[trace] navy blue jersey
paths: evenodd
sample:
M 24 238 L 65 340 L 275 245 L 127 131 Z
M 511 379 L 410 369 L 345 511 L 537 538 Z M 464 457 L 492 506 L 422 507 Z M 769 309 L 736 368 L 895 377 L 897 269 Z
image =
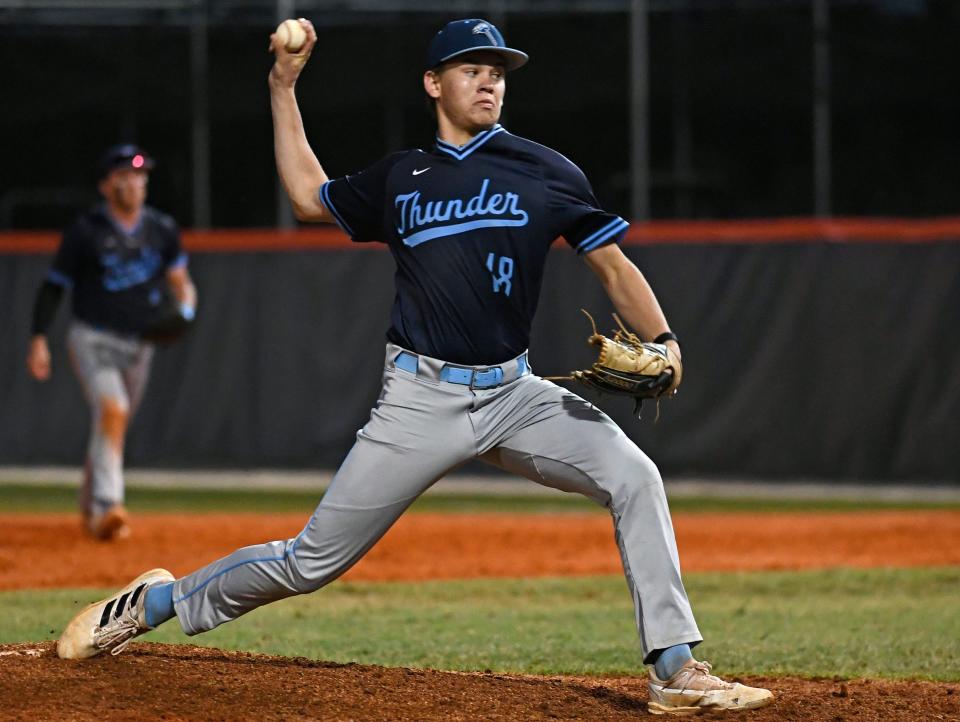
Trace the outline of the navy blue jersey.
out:
M 172 218 L 148 206 L 144 206 L 138 226 L 131 231 L 125 230 L 113 220 L 104 203 L 81 215 L 65 232 L 47 277 L 48 281 L 72 289 L 72 313 L 79 319 L 94 326 L 129 335 L 137 335 L 154 320 L 156 308 L 161 303 L 168 288 L 166 273 L 169 269 L 186 263 L 177 226 Z
M 410 150 L 391 154 L 360 173 L 327 182 L 320 190 L 321 200 L 354 241 L 381 241 L 388 245 L 396 261 L 396 295 L 387 339 L 412 351 L 460 364 L 478 365 L 498 363 L 519 355 L 528 348 L 531 323 L 536 310 L 547 252 L 555 239 L 561 236 L 580 254 L 621 240 L 629 224 L 622 218 L 600 210 L 587 179 L 577 166 L 555 151 L 511 134 L 497 124 L 460 147 L 438 140 L 432 151 Z

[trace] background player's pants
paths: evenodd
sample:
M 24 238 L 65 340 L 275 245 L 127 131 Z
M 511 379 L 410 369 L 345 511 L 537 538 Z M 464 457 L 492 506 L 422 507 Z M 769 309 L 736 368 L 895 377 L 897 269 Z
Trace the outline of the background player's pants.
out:
M 91 428 L 88 446 L 84 485 L 81 503 L 84 514 L 99 513 L 113 504 L 122 502 L 124 498 L 123 467 L 123 443 L 122 434 L 119 445 L 106 426 L 112 413 L 115 424 L 122 417 L 124 427 L 140 405 L 146 385 L 155 346 L 138 339 L 95 328 L 76 320 L 69 328 L 67 340 L 73 366 L 91 410 Z
M 571 392 L 531 374 L 516 377 L 526 369 L 525 356 L 503 364 L 504 386 L 479 390 L 438 380 L 443 362 L 420 356 L 417 374 L 397 368 L 393 362 L 402 349 L 388 343 L 383 390 L 371 416 L 306 527 L 296 538 L 243 548 L 175 582 L 173 597 L 179 621 L 187 635 L 209 630 L 268 602 L 318 589 L 344 573 L 365 554 L 418 496 L 445 474 L 470 459 L 479 458 L 550 487 L 585 494 L 610 510 L 632 600 L 645 661 L 653 650 L 701 640 L 682 582 L 673 530 L 661 479 L 655 466 L 604 413 Z

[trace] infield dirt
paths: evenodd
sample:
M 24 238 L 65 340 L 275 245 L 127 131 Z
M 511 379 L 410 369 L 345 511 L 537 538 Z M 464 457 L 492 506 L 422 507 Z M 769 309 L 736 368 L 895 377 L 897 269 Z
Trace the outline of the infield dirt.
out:
M 74 662 L 57 659 L 51 642 L 0 646 L 0 719 L 121 720 L 133 719 L 286 720 L 634 720 L 647 717 L 645 678 L 542 677 L 387 668 L 219 651 L 184 645 L 134 644 L 124 655 Z M 960 564 L 960 511 L 884 512 L 862 513 L 675 514 L 674 521 L 685 571 L 715 571 Z M 621 573 L 609 519 L 603 514 L 526 515 L 498 514 L 465 515 L 416 513 L 405 516 L 347 577 L 354 580 L 399 580 L 611 574 Z M 301 514 L 136 515 L 133 539 L 123 544 L 102 544 L 86 538 L 73 515 L 1 514 L 0 589 L 112 586 L 124 583 L 146 568 L 162 564 L 179 575 L 245 544 L 296 535 L 306 518 Z M 778 697 L 771 707 L 735 716 L 739 722 L 799 721 L 960 720 L 960 685 L 916 682 L 748 677 L 739 681 L 772 689 Z M 700 719 L 732 719 L 727 713 L 709 712 Z
M 960 511 L 873 511 L 866 513 L 676 513 L 674 523 L 684 571 L 788 570 L 839 567 L 960 565 Z M 162 566 L 181 576 L 240 547 L 297 535 L 309 514 L 144 514 L 133 517 L 133 537 L 122 543 L 106 544 L 93 541 L 81 531 L 78 517 L 67 514 L 0 514 L 0 589 L 79 587 L 121 586 L 147 568 Z M 604 514 L 450 514 L 417 513 L 404 516 L 345 578 L 371 581 L 621 574 L 610 518 Z

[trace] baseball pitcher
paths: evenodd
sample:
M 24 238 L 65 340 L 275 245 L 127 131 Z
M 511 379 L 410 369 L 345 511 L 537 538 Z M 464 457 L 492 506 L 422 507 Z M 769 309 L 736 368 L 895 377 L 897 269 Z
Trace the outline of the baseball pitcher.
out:
M 382 391 L 367 422 L 313 515 L 295 538 L 247 547 L 177 580 L 163 569 L 148 571 L 114 596 L 90 606 L 70 623 L 57 644 L 61 656 L 75 659 L 123 649 L 129 640 L 175 615 L 186 634 L 202 633 L 274 600 L 315 591 L 342 575 L 375 544 L 410 504 L 442 476 L 475 457 L 543 485 L 585 495 L 609 510 L 634 608 L 644 663 L 649 664 L 650 712 L 685 715 L 703 708 L 746 709 L 767 705 L 772 693 L 715 678 L 708 663 L 694 660 L 690 649 L 702 640 L 681 580 L 677 549 L 661 478 L 655 465 L 604 413 L 577 395 L 535 374 L 526 350 L 549 247 L 561 236 L 595 273 L 633 336 L 651 343 L 659 358 L 657 393 L 669 392 L 680 380 L 680 348 L 646 280 L 619 247 L 629 222 L 601 209 L 583 172 L 562 154 L 509 132 L 499 123 L 508 74 L 527 63 L 527 54 L 507 46 L 497 28 L 481 18 L 450 22 L 431 40 L 422 83 L 437 120 L 437 138 L 431 149 L 397 151 L 356 174 L 329 179 L 306 139 L 293 87 L 317 42 L 314 27 L 302 19 L 308 41 L 294 54 L 273 38 L 274 65 L 269 75 L 277 169 L 299 219 L 338 224 L 354 241 L 386 243 L 396 263 L 396 294 L 387 333 Z

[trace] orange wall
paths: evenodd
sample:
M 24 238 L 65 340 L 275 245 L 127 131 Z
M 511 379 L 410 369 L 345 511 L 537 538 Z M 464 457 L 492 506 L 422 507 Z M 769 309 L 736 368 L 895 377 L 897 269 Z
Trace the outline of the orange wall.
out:
M 918 219 L 872 218 L 843 218 L 827 219 L 795 218 L 727 221 L 657 221 L 633 224 L 628 230 L 625 245 L 732 244 L 830 242 L 847 243 L 924 243 L 960 240 L 960 216 Z M 273 229 L 219 229 L 208 231 L 185 230 L 183 236 L 186 250 L 196 252 L 228 252 L 283 251 L 314 249 L 343 249 L 382 248 L 381 244 L 354 244 L 337 227 L 323 226 L 286 231 Z M 0 254 L 44 254 L 53 252 L 59 240 L 57 231 L 0 231 Z

